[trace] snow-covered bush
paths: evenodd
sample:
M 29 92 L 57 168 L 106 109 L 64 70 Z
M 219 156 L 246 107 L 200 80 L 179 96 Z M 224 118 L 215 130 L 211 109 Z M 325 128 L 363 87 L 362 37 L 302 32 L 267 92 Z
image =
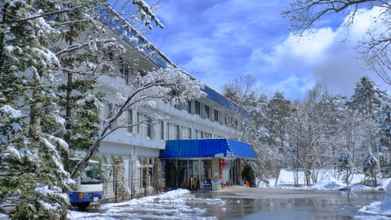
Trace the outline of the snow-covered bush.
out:
M 350 153 L 346 152 L 341 152 L 337 160 L 337 170 L 339 174 L 339 175 L 343 180 L 346 185 L 349 185 L 353 177 L 353 166 L 352 157 Z
M 375 186 L 377 186 L 377 175 L 380 170 L 379 169 L 379 162 L 377 158 L 371 153 L 370 153 L 363 163 L 363 172 L 365 175 L 365 179 L 364 181 L 366 185 Z

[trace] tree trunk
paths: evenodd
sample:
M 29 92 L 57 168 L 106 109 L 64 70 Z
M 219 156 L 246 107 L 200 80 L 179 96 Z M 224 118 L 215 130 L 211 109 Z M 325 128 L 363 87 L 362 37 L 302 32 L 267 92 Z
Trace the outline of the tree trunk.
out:
M 71 133 L 72 125 L 71 121 L 72 117 L 72 111 L 71 113 L 72 107 L 72 102 L 71 97 L 72 89 L 73 73 L 69 72 L 67 74 L 66 97 L 65 108 L 65 125 L 66 133 L 64 137 L 64 139 L 68 144 L 69 142 Z
M 66 97 L 65 104 L 65 129 L 66 129 L 64 137 L 65 142 L 70 143 L 70 141 L 72 133 L 72 102 L 71 98 L 73 78 L 73 73 L 69 72 L 67 74 Z M 69 156 L 70 155 L 65 153 L 64 158 L 65 163 L 64 164 L 65 168 L 69 173 L 71 170 Z
M 33 77 L 32 86 L 32 100 L 30 106 L 30 135 L 32 139 L 33 145 L 34 145 L 40 142 L 39 138 L 41 130 L 41 114 L 40 116 L 41 110 L 41 100 L 40 102 L 41 97 L 41 93 L 39 85 L 40 85 L 40 81 L 38 73 L 36 72 Z
M 280 174 L 281 169 L 279 168 L 277 168 L 277 175 L 275 181 L 275 185 L 274 183 L 275 187 L 277 187 Z
M 5 40 L 5 36 L 3 28 L 0 28 L 0 71 L 3 72 L 4 70 L 4 63 L 5 59 L 4 54 Z M 5 23 L 7 19 L 7 9 L 9 5 L 9 3 L 6 3 L 2 9 L 2 14 L 3 14 L 2 18 L 2 22 L 4 22 Z

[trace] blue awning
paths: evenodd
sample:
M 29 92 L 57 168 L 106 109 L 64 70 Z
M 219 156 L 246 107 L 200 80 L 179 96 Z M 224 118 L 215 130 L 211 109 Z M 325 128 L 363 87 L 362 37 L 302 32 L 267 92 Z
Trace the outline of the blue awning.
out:
M 227 158 L 256 159 L 256 153 L 249 144 L 233 140 L 223 139 L 189 139 L 187 140 L 172 140 L 166 141 L 166 149 L 160 152 L 160 158 L 167 159 L 177 159 L 212 158 L 219 158 L 223 157 Z

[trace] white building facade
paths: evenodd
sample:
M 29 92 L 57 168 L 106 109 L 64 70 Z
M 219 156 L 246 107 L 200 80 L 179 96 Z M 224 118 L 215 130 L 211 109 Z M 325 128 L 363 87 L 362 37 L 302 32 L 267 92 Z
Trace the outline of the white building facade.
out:
M 106 199 L 119 201 L 127 198 L 142 196 L 164 190 L 164 173 L 159 158 L 159 151 L 165 149 L 165 140 L 190 139 L 217 138 L 238 139 L 240 135 L 239 128 L 241 118 L 240 109 L 217 92 L 204 85 L 203 90 L 206 96 L 196 100 L 192 100 L 180 105 L 174 106 L 158 100 L 156 105 L 141 105 L 127 111 L 116 123 L 120 125 L 135 125 L 119 129 L 104 140 L 100 147 L 99 154 L 102 158 L 105 183 L 104 191 Z M 149 50 L 139 50 L 134 42 L 135 37 L 141 43 L 149 42 L 121 17 L 108 7 L 101 12 L 101 22 L 106 25 L 110 31 L 108 34 L 118 39 L 128 51 L 116 68 L 120 77 L 126 82 L 134 71 L 147 72 L 154 69 L 175 66 L 171 61 L 152 45 L 149 46 Z M 106 108 L 104 114 L 110 114 L 112 107 L 110 103 Z

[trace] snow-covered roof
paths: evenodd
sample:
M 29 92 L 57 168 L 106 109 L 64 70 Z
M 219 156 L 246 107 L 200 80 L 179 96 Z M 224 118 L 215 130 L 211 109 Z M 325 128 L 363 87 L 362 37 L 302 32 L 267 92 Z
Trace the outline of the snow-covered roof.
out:
M 100 21 L 121 37 L 121 38 L 131 46 L 136 49 L 140 52 L 149 60 L 154 64 L 160 68 L 165 68 L 170 66 L 177 67 L 167 56 L 150 42 L 143 34 L 138 31 L 122 16 L 110 5 L 107 4 L 98 8 L 98 13 Z M 232 102 L 221 94 L 215 90 L 210 87 L 205 85 L 202 89 L 207 95 L 207 98 L 222 106 L 223 107 L 235 112 L 238 112 L 242 114 L 247 115 L 245 111 L 240 107 L 236 104 Z M 195 77 L 183 70 L 182 72 L 186 74 L 195 79 Z

